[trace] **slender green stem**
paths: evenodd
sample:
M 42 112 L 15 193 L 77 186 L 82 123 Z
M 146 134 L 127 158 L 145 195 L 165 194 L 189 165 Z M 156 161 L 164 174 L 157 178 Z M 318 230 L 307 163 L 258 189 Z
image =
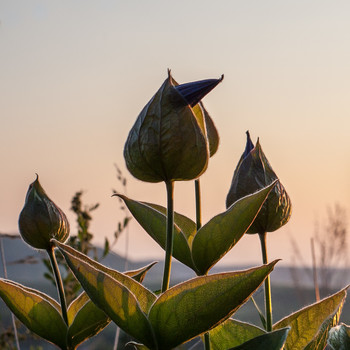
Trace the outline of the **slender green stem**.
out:
M 206 332 L 204 335 L 204 340 L 205 350 L 209 350 L 211 349 L 210 342 L 210 336 L 209 332 Z
M 201 227 L 202 223 L 201 212 L 201 198 L 200 185 L 200 181 L 201 180 L 197 179 L 195 181 L 195 194 L 196 212 L 196 222 L 197 232 Z
M 195 182 L 195 194 L 196 214 L 196 227 L 197 231 L 201 228 L 202 224 L 201 205 L 201 198 L 200 183 L 200 179 L 196 179 Z M 210 335 L 207 331 L 204 335 L 204 342 L 205 350 L 210 350 Z
M 268 332 L 272 331 L 272 305 L 271 292 L 270 277 L 269 274 L 265 280 L 265 301 L 266 323 L 266 329 Z M 266 264 L 268 263 L 267 251 L 266 242 L 266 236 L 267 236 L 266 232 L 262 233 L 259 233 L 259 236 L 261 244 L 263 263 Z
M 166 236 L 166 250 L 164 270 L 162 286 L 161 292 L 165 292 L 169 288 L 170 278 L 171 267 L 171 263 L 173 247 L 173 241 L 174 219 L 174 202 L 173 197 L 174 189 L 174 185 L 173 181 L 166 181 L 167 197 L 167 213 Z
M 66 324 L 68 325 L 67 309 L 66 300 L 64 292 L 64 289 L 62 281 L 60 272 L 58 266 L 54 251 L 54 247 L 53 246 L 49 248 L 51 249 L 47 249 L 47 253 L 48 253 L 51 264 L 54 274 L 56 282 L 58 292 L 61 305 L 62 316 Z

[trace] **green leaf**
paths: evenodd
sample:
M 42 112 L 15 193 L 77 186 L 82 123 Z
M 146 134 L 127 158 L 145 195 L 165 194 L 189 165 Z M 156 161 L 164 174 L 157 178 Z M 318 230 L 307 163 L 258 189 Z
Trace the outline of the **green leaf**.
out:
M 192 243 L 193 240 L 196 233 L 196 225 L 194 221 L 184 215 L 174 212 L 174 220 L 175 224 L 179 227 L 184 236 L 185 236 L 189 246 L 191 247 Z M 143 204 L 145 204 L 159 211 L 166 216 L 167 209 L 164 207 L 160 205 L 154 204 L 153 203 L 143 202 Z
M 0 296 L 15 315 L 28 329 L 50 342 L 54 343 L 62 349 L 66 349 L 66 343 L 67 327 L 60 313 L 56 307 L 56 302 L 51 298 L 43 293 L 38 293 L 31 289 L 20 285 L 20 284 L 4 279 L 0 279 Z
M 124 272 L 124 274 L 132 278 L 140 283 L 142 283 L 147 273 L 157 262 L 153 262 L 148 265 L 139 269 L 130 271 Z
M 322 345 L 326 340 L 330 324 L 337 321 L 341 312 L 346 296 L 346 287 L 339 292 L 316 303 L 306 307 L 296 312 L 276 323 L 273 327 L 274 330 L 283 328 L 289 326 L 291 327 L 285 346 L 286 350 L 307 348 L 308 350 L 315 349 L 324 349 L 325 344 Z
M 271 332 L 258 336 L 238 346 L 232 348 L 229 350 L 278 350 L 282 349 L 287 337 L 290 328 L 288 327 Z
M 163 350 L 173 348 L 214 327 L 227 318 L 243 304 L 260 285 L 266 277 L 272 270 L 277 261 L 275 261 L 267 265 L 243 271 L 226 273 L 215 274 L 207 276 L 201 276 L 177 285 L 169 289 L 159 296 L 149 312 L 149 319 L 153 327 L 158 344 L 158 348 Z
M 255 308 L 257 311 L 259 315 L 259 317 L 263 326 L 264 329 L 266 329 L 266 320 L 265 316 L 259 307 L 255 300 L 253 296 L 252 295 L 251 299 Z
M 150 307 L 156 299 L 155 295 L 141 284 L 134 279 L 127 275 L 128 274 L 134 275 L 134 272 L 128 272 L 124 274 L 113 269 L 108 268 L 71 247 L 54 240 L 53 242 L 60 250 L 65 257 L 68 263 L 72 260 L 73 257 L 81 260 L 100 271 L 105 273 L 125 286 L 135 295 L 140 305 L 143 312 L 147 313 Z M 137 274 L 140 272 L 135 272 Z M 146 269 L 150 267 L 148 266 Z
M 129 342 L 126 344 L 126 348 L 128 346 L 132 346 L 135 348 L 133 349 L 140 350 L 148 350 L 150 349 L 145 346 L 145 345 L 134 342 Z
M 90 299 L 86 293 L 87 292 L 83 292 L 71 302 L 67 310 L 68 322 L 68 323 L 70 326 L 73 322 L 75 317 L 78 312 Z
M 345 350 L 350 349 L 350 329 L 349 325 L 341 324 L 335 327 L 334 327 L 329 331 L 329 335 L 327 344 L 333 349 L 331 350 Z
M 253 194 L 242 198 L 234 203 L 224 212 L 214 217 L 198 231 L 193 241 L 192 248 L 192 252 L 193 260 L 200 274 L 205 275 L 213 265 L 223 257 L 239 240 L 247 230 L 256 216 L 271 190 L 277 182 L 273 182 L 272 184 Z
M 145 314 L 150 306 L 151 299 L 155 300 L 156 296 L 142 285 L 133 279 L 114 270 L 109 269 L 71 248 L 54 240 L 55 245 L 59 247 L 73 273 L 80 283 L 92 301 L 102 310 L 122 329 L 138 340 L 150 347 L 154 347 L 154 340 L 151 326 Z
M 76 315 L 73 322 L 70 326 L 68 330 L 68 341 L 70 346 L 74 348 L 81 343 L 87 339 L 90 338 L 98 333 L 110 323 L 110 318 L 89 299 L 79 310 Z
M 166 234 L 166 208 L 153 204 L 145 203 L 133 200 L 121 194 L 115 194 L 123 200 L 133 216 L 151 237 L 165 250 Z M 190 244 L 196 231 L 196 225 L 189 219 L 177 213 L 174 213 L 174 236 L 173 257 L 189 267 L 195 271 L 197 270 L 192 260 L 190 248 Z
M 228 319 L 210 331 L 210 342 L 212 350 L 225 350 L 231 347 L 239 345 L 249 340 L 266 333 L 265 331 L 251 324 L 232 319 Z

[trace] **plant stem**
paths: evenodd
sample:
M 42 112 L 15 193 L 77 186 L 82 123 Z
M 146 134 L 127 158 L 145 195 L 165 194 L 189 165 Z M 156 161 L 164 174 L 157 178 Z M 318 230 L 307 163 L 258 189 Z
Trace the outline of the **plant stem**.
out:
M 205 350 L 210 350 L 211 346 L 210 348 L 210 336 L 209 332 L 206 332 L 204 335 L 204 340 Z
M 270 279 L 270 275 L 268 275 L 264 283 L 265 283 L 264 288 L 265 286 L 265 302 L 266 324 L 266 329 L 268 332 L 272 331 L 272 307 L 271 290 Z M 266 264 L 268 263 L 266 240 L 267 233 L 265 232 L 263 233 L 259 233 L 259 236 L 261 244 L 263 263 Z
M 51 249 L 47 249 L 47 253 L 48 253 L 51 264 L 54 274 L 56 282 L 58 292 L 61 305 L 62 316 L 66 324 L 68 325 L 67 309 L 66 300 L 64 292 L 64 289 L 62 281 L 60 272 L 58 266 L 54 251 L 54 247 L 53 246 L 49 248 Z
M 196 179 L 195 182 L 195 194 L 196 214 L 196 227 L 197 231 L 201 228 L 202 224 L 201 205 L 201 200 L 200 183 L 200 179 Z M 207 331 L 204 335 L 204 342 L 205 350 L 210 350 L 210 335 Z
M 171 267 L 171 263 L 173 247 L 173 240 L 174 218 L 174 201 L 173 199 L 174 185 L 173 181 L 166 181 L 167 197 L 167 210 L 166 233 L 166 242 L 165 251 L 166 249 L 165 261 L 163 279 L 161 292 L 165 292 L 169 287 Z
M 201 222 L 201 198 L 200 185 L 200 181 L 201 180 L 197 179 L 195 181 L 195 194 L 196 212 L 196 222 L 197 232 L 201 227 L 202 223 Z

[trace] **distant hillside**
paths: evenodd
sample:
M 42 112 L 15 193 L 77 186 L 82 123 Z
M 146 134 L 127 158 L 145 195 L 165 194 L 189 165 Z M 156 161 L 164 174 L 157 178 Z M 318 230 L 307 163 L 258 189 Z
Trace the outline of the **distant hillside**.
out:
M 3 243 L 7 268 L 8 278 L 24 284 L 32 285 L 43 281 L 43 275 L 46 270 L 41 260 L 46 256 L 45 252 L 35 250 L 26 244 L 19 238 L 3 238 Z M 295 284 L 295 278 L 297 278 L 298 285 L 304 288 L 313 288 L 313 282 L 311 273 L 311 269 L 293 268 L 283 266 L 281 267 L 277 265 L 271 275 L 272 283 L 276 285 L 288 287 L 298 287 Z M 172 266 L 171 283 L 175 284 L 188 279 L 195 277 L 194 272 L 184 265 L 174 260 Z M 145 280 L 145 284 L 152 287 L 160 284 L 163 268 L 163 262 L 158 262 L 148 273 Z M 125 263 L 125 258 L 113 252 L 111 252 L 108 256 L 103 259 L 102 263 L 119 271 L 124 271 Z M 332 273 L 335 274 L 333 288 L 341 288 L 350 283 L 350 271 L 338 270 L 334 269 Z M 226 271 L 240 270 L 252 267 L 253 266 L 240 266 L 221 265 L 213 267 L 210 273 L 216 273 Z M 128 270 L 136 269 L 147 265 L 153 261 L 149 260 L 137 261 L 128 260 L 127 265 Z M 2 262 L 0 258 L 0 276 L 4 277 Z M 102 249 L 98 248 L 99 255 L 102 256 Z

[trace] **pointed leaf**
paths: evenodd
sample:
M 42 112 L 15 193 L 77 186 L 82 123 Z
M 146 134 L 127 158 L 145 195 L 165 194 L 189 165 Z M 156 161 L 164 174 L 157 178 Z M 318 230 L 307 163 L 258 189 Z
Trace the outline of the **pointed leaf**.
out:
M 73 322 L 75 317 L 78 312 L 90 299 L 86 292 L 82 292 L 81 294 L 72 301 L 67 310 L 68 322 L 68 323 L 70 326 Z
M 164 249 L 166 240 L 166 208 L 152 204 L 135 201 L 121 194 L 116 194 L 123 200 L 133 216 L 151 237 Z M 178 260 L 192 269 L 196 271 L 195 267 L 192 260 L 189 241 L 191 242 L 195 233 L 195 224 L 189 219 L 179 214 L 175 213 L 174 216 L 174 237 L 173 256 Z
M 194 221 L 184 215 L 174 212 L 174 220 L 175 224 L 179 227 L 181 231 L 187 240 L 189 246 L 193 245 L 192 244 L 193 239 L 196 233 L 196 225 Z M 157 210 L 166 216 L 167 209 L 164 207 L 160 205 L 154 204 L 153 203 L 143 202 L 143 204 L 145 204 Z
M 238 346 L 232 348 L 229 350 L 280 350 L 282 349 L 290 329 L 291 328 L 287 327 L 271 332 L 258 336 Z
M 27 328 L 46 340 L 55 344 L 62 349 L 66 349 L 66 343 L 67 327 L 61 315 L 51 301 L 53 299 L 46 295 L 43 297 L 43 293 L 35 293 L 34 290 L 30 289 L 8 280 L 0 279 L 0 296 L 15 315 Z
M 132 346 L 135 348 L 133 349 L 140 350 L 148 350 L 150 349 L 145 346 L 145 345 L 134 342 L 129 342 L 126 344 L 126 348 L 128 346 Z
M 341 312 L 346 296 L 346 287 L 339 292 L 316 303 L 306 307 L 296 312 L 276 323 L 273 327 L 274 330 L 283 328 L 289 326 L 291 327 L 285 346 L 285 350 L 298 349 L 305 349 L 311 342 L 309 349 L 318 349 L 318 343 L 324 339 L 324 333 L 328 334 L 329 322 L 331 320 L 336 322 Z M 317 342 L 312 344 L 315 339 Z
M 350 327 L 344 324 L 340 324 L 330 330 L 327 345 L 331 346 L 332 350 L 345 350 L 350 349 Z
M 79 310 L 76 315 L 73 322 L 70 326 L 68 330 L 68 341 L 70 346 L 75 349 L 75 347 L 87 339 L 90 338 L 98 333 L 108 325 L 111 321 L 107 315 L 100 309 L 89 299 Z
M 225 255 L 239 240 L 247 230 L 253 221 L 271 190 L 277 182 L 273 182 L 272 184 L 261 190 L 251 195 L 242 198 L 234 203 L 224 212 L 214 217 L 198 231 L 193 241 L 192 248 L 192 252 L 193 260 L 199 272 L 203 275 L 207 273 L 211 267 Z
M 124 272 L 124 274 L 132 278 L 140 283 L 142 283 L 147 273 L 157 262 L 153 262 L 148 265 L 139 269 L 130 271 Z
M 175 286 L 163 293 L 159 297 L 152 307 L 149 313 L 149 319 L 153 327 L 158 344 L 160 350 L 170 349 L 212 328 L 227 318 L 244 303 L 263 281 L 272 270 L 277 261 L 270 263 L 270 264 L 248 270 L 237 272 L 224 273 L 198 277 Z
M 236 320 L 232 319 L 229 319 L 224 322 L 210 331 L 210 342 L 212 350 L 225 350 L 231 348 L 229 347 L 237 346 L 249 340 L 266 333 L 265 331 L 251 324 Z
M 73 273 L 80 283 L 92 301 L 102 310 L 122 329 L 141 342 L 152 348 L 154 345 L 153 335 L 151 326 L 145 314 L 149 305 L 150 297 L 156 299 L 155 295 L 143 286 L 131 278 L 115 271 L 107 268 L 93 261 L 84 255 L 65 245 L 55 241 L 55 245 L 59 247 Z
M 74 257 L 79 259 L 87 263 L 98 270 L 103 272 L 107 274 L 114 279 L 118 281 L 127 287 L 136 297 L 140 305 L 143 312 L 147 313 L 150 307 L 156 299 L 155 295 L 141 284 L 132 278 L 126 275 L 129 273 L 133 274 L 132 272 L 128 272 L 124 274 L 113 269 L 108 268 L 71 247 L 54 240 L 53 241 L 54 243 L 60 250 L 65 257 L 68 263 L 69 263 L 71 259 L 70 257 Z
M 15 286 L 17 286 L 21 288 L 30 293 L 33 293 L 38 295 L 53 305 L 60 314 L 61 312 L 61 307 L 59 303 L 54 299 L 48 295 L 38 290 L 28 287 L 16 282 L 11 280 L 10 282 L 8 279 L 8 283 L 9 282 Z

